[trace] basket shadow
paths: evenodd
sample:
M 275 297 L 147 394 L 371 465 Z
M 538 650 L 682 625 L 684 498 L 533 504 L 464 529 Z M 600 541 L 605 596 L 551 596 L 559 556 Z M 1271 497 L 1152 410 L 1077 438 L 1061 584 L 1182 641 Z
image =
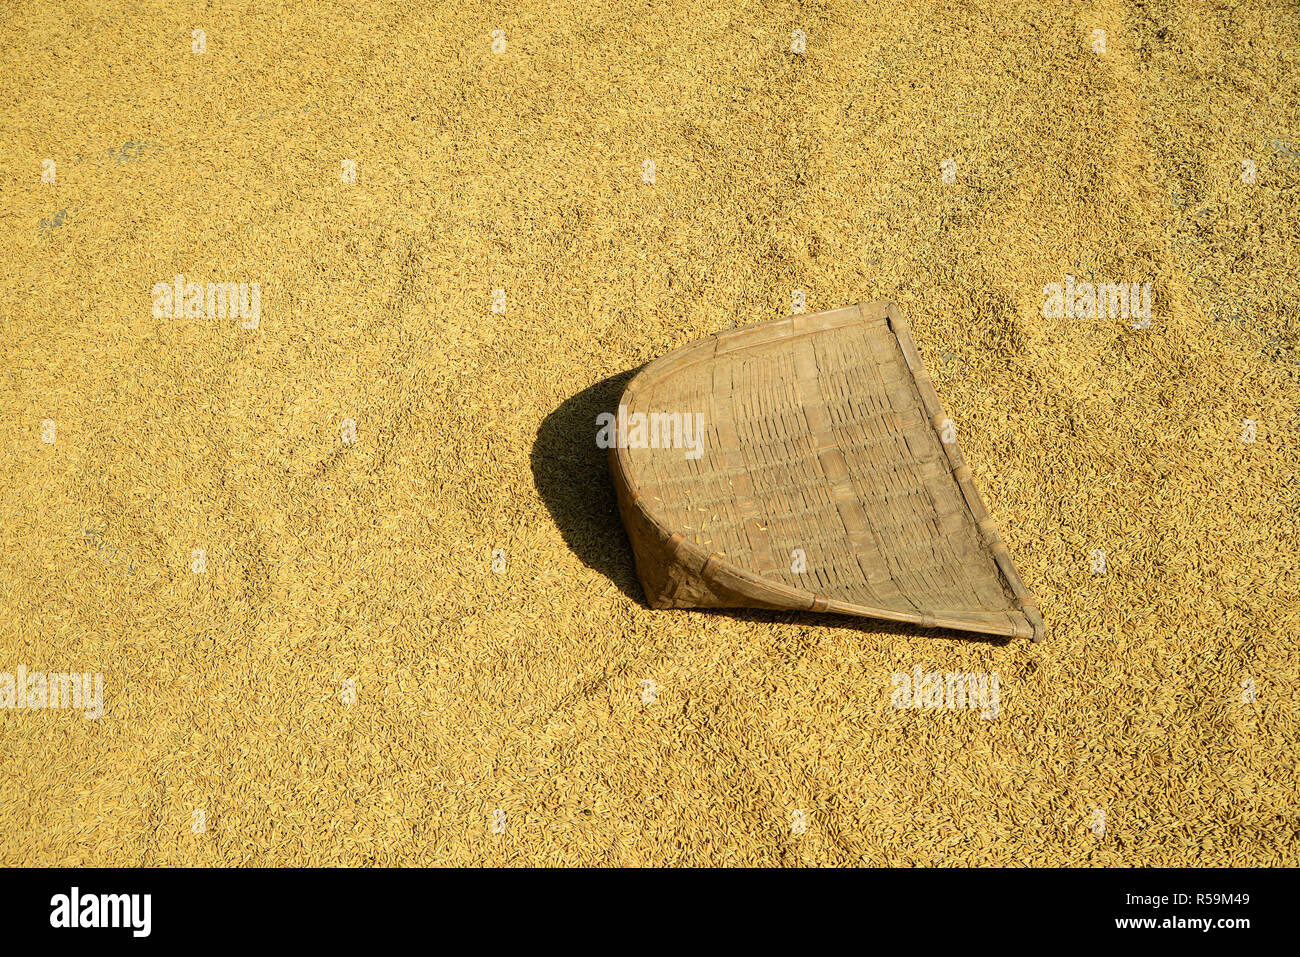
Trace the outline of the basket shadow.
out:
M 783 610 L 724 608 L 713 609 L 691 609 L 695 612 L 724 615 L 731 618 L 752 623 L 775 625 L 799 625 L 849 629 L 858 632 L 909 638 L 928 638 L 988 644 L 1000 647 L 1009 645 L 1013 639 L 1008 637 L 961 630 L 941 628 L 929 628 L 904 622 L 847 615 L 796 610 Z
M 544 419 L 538 429 L 530 457 L 534 484 L 567 545 L 583 563 L 611 580 L 626 595 L 643 607 L 650 607 L 636 574 L 632 550 L 618 511 L 616 494 L 608 467 L 608 450 L 596 447 L 596 417 L 603 412 L 615 413 L 625 385 L 643 366 L 604 379 L 564 401 Z

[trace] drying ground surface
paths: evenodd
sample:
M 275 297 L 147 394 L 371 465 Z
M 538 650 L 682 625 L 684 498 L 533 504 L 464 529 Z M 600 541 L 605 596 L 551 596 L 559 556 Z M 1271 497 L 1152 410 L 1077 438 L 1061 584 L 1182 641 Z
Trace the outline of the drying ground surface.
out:
M 1297 865 L 1300 558 L 1297 554 L 1300 270 L 1300 10 L 1294 2 L 994 3 L 575 3 L 11 4 L 0 26 L 3 274 L 0 278 L 0 673 L 102 672 L 104 713 L 0 708 L 0 862 L 47 864 Z M 1050 635 L 1042 645 L 794 614 L 657 612 L 646 608 L 593 431 L 631 369 L 712 331 L 789 315 L 800 289 L 811 312 L 879 298 L 898 302 Z M 999 713 L 893 708 L 893 674 L 997 673 Z M 1117 314 L 1049 316 L 1044 287 L 1072 281 L 1151 283 L 1150 325 Z M 259 318 L 155 315 L 155 284 L 257 282 Z

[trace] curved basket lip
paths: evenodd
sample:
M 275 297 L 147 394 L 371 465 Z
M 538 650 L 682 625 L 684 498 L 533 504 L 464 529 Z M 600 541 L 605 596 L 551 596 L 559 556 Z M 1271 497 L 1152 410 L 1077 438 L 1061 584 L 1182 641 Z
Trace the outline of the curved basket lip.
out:
M 709 361 L 718 354 L 757 347 L 778 339 L 790 338 L 786 331 L 793 330 L 795 335 L 808 335 L 845 325 L 852 325 L 864 320 L 887 318 L 891 302 L 882 301 L 855 305 L 815 314 L 802 314 L 721 331 L 684 345 L 651 362 L 627 383 L 620 398 L 620 405 L 627 404 L 637 391 L 649 383 L 664 377 L 692 353 L 701 353 L 693 362 Z
M 789 329 L 799 336 L 864 321 L 885 319 L 894 333 L 920 393 L 928 417 L 936 406 L 942 414 L 942 404 L 911 340 L 910 330 L 897 305 L 888 299 L 812 314 L 802 314 L 722 331 L 686 344 L 650 363 L 628 382 L 619 398 L 619 406 L 629 406 L 640 388 L 669 374 L 694 352 L 701 354 L 691 362 L 709 361 L 721 352 L 757 346 L 788 335 Z M 803 609 L 791 604 L 790 610 L 827 612 L 1011 637 L 1029 637 L 1037 643 L 1045 638 L 1045 627 L 1037 603 L 1024 584 L 996 530 L 991 531 L 992 543 L 984 542 L 994 556 L 996 566 L 1020 606 L 1007 612 L 1008 616 L 1017 612 L 1026 620 L 1025 626 L 974 621 L 918 612 L 904 612 L 843 601 L 765 578 L 683 538 L 678 543 L 677 550 L 754 586 L 805 603 Z M 965 472 L 957 480 L 971 518 L 986 535 L 994 522 L 978 493 L 957 440 L 944 445 L 954 472 Z M 633 480 L 628 449 L 615 444 L 611 458 L 628 493 L 629 502 L 662 539 L 669 542 L 676 534 L 651 511 Z

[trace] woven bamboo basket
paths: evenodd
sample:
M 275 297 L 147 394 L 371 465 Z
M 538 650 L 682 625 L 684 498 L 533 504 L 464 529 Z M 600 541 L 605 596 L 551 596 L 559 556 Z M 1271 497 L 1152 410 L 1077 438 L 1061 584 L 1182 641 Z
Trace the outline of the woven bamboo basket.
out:
M 622 517 L 634 549 L 637 571 L 651 605 L 657 608 L 743 607 L 828 612 L 1042 641 L 1045 626 L 977 489 L 902 315 L 893 303 L 877 302 L 728 330 L 680 349 L 648 365 L 628 385 L 621 399 L 610 462 Z

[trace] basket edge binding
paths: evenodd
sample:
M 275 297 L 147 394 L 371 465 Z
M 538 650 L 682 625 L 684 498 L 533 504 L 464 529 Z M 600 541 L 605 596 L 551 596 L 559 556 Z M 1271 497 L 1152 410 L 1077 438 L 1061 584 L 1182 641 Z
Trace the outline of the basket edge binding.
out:
M 973 473 L 966 461 L 960 442 L 955 436 L 952 442 L 944 442 L 941 433 L 948 417 L 931 378 L 925 369 L 911 334 L 910 327 L 897 304 L 887 301 L 883 303 L 890 327 L 898 341 L 932 427 L 940 437 L 940 443 L 947 455 L 953 476 L 962 492 L 966 505 L 978 527 L 984 543 L 993 556 L 998 569 L 1017 602 L 1020 611 L 1032 629 L 1032 642 L 1041 642 L 1046 637 L 1046 629 L 1038 604 L 1024 583 L 1001 536 L 997 521 L 991 514 L 973 479 Z

